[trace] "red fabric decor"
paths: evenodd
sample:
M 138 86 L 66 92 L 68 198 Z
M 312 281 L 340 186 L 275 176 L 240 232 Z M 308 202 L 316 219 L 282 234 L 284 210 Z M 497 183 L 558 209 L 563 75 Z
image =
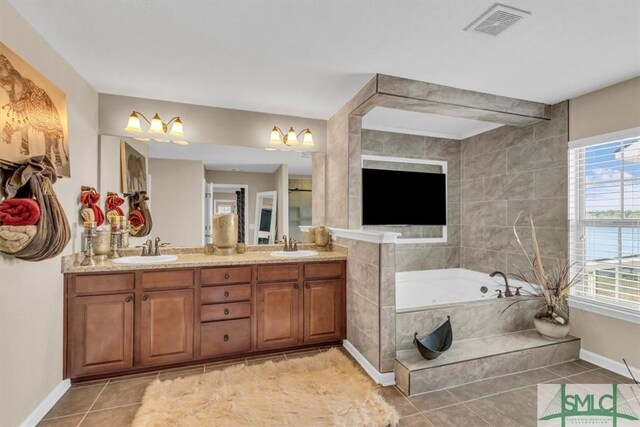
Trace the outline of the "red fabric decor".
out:
M 94 214 L 95 221 L 97 226 L 99 226 L 103 224 L 105 219 L 105 216 L 103 212 L 100 208 L 99 206 L 94 204 L 89 207 L 93 210 Z
M 80 201 L 85 208 L 89 208 L 93 211 L 95 220 L 97 226 L 101 226 L 104 222 L 105 216 L 103 212 L 97 204 L 100 198 L 100 194 L 96 192 L 93 188 L 82 191 L 80 197 Z
M 142 226 L 145 224 L 145 220 L 144 216 L 142 212 L 138 210 L 134 210 L 129 213 L 129 220 L 131 224 L 131 226 L 136 227 Z
M 125 200 L 116 194 L 111 194 L 106 197 L 106 202 L 107 211 L 111 211 L 115 212 L 118 216 L 124 216 L 124 212 L 120 207 L 124 202 Z
M 0 202 L 0 221 L 3 225 L 18 226 L 36 225 L 40 217 L 40 210 L 38 202 L 33 199 L 17 199 L 13 198 Z

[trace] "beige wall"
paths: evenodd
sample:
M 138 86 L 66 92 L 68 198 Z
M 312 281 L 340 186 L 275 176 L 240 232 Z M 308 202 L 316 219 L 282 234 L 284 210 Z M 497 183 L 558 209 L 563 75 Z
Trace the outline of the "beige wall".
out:
M 624 358 L 631 367 L 640 368 L 640 325 L 583 310 L 571 308 L 571 334 L 581 338 L 581 348 L 621 363 Z
M 250 226 L 255 224 L 256 192 L 276 191 L 275 178 L 274 173 L 257 173 L 243 172 L 207 170 L 205 174 L 207 183 L 248 185 L 248 193 L 246 196 L 245 207 L 250 227 L 247 242 L 253 242 L 254 228 Z M 229 194 L 229 199 L 236 196 Z
M 285 131 L 291 126 L 298 131 L 308 128 L 312 130 L 316 151 L 324 151 L 326 144 L 326 121 L 321 120 L 263 113 L 203 106 L 106 94 L 99 94 L 100 134 L 115 135 L 122 135 L 128 117 L 132 110 L 140 111 L 149 118 L 156 112 L 165 120 L 175 116 L 180 116 L 184 124 L 185 140 L 193 142 L 212 143 L 253 147 L 264 147 L 268 142 L 272 126 L 278 126 Z
M 575 140 L 620 131 L 640 126 L 640 76 L 609 87 L 583 95 L 569 101 L 569 140 Z M 640 368 L 640 325 L 581 310 L 571 309 L 572 334 L 582 338 L 582 348 L 621 363 L 624 357 L 632 367 Z
M 148 162 L 151 187 L 150 208 L 153 221 L 153 228 L 150 237 L 160 236 L 164 242 L 169 242 L 174 246 L 191 246 L 204 244 L 204 172 L 203 163 L 198 161 L 157 159 L 151 158 Z
M 617 84 L 570 100 L 569 117 L 569 140 L 575 140 L 632 128 L 640 127 L 640 76 Z
M 63 330 L 63 277 L 60 272 L 60 257 L 36 263 L 16 260 L 7 256 L 0 255 L 0 426 L 18 426 L 62 380 Z M 68 105 L 68 116 L 71 169 L 71 178 L 59 180 L 54 187 L 72 226 L 73 239 L 63 253 L 67 254 L 80 249 L 80 232 L 77 225 L 78 209 L 78 198 L 81 185 L 97 186 L 98 94 L 7 2 L 0 2 L 0 40 L 66 93 Z

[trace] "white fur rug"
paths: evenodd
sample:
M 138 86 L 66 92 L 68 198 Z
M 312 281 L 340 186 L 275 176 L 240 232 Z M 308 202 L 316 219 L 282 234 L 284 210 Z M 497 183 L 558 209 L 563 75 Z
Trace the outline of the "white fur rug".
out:
M 164 381 L 157 380 L 150 384 L 145 392 L 142 405 L 137 412 L 133 425 L 137 427 L 174 426 L 245 426 L 249 427 L 268 426 L 394 426 L 398 424 L 398 414 L 378 393 L 377 386 L 347 357 L 336 348 L 317 355 L 273 363 L 269 361 L 260 365 L 241 365 L 196 376 Z

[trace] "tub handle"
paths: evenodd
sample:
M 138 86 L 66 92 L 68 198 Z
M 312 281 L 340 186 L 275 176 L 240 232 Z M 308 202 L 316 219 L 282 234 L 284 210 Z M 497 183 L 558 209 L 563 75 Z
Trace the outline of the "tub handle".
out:
M 503 290 L 496 290 L 494 291 L 499 293 L 498 294 L 497 298 L 503 298 L 502 291 Z

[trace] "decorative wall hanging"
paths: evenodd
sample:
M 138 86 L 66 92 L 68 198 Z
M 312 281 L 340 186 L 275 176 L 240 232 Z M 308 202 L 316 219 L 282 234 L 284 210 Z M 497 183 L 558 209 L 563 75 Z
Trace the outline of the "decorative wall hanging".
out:
M 146 192 L 142 191 L 129 195 L 129 216 L 130 228 L 129 232 L 131 236 L 138 237 L 143 237 L 148 235 L 152 229 L 152 218 L 146 201 L 150 199 L 146 196 Z
M 147 179 L 146 160 L 145 156 L 138 152 L 130 145 L 124 141 L 121 141 L 121 180 L 122 192 L 127 195 L 147 191 Z
M 21 163 L 33 156 L 44 155 L 50 159 L 55 166 L 55 173 L 59 176 L 70 177 L 70 164 L 67 132 L 67 105 L 65 93 L 57 87 L 12 51 L 4 44 L 0 43 L 0 159 Z
M 121 207 L 124 203 L 125 200 L 116 193 L 108 192 L 105 204 L 106 208 L 106 213 L 107 221 L 111 224 L 111 218 L 116 216 L 120 217 L 124 216 L 124 212 Z
M 0 160 L 0 195 L 6 199 L 0 205 L 2 221 L 0 225 L 0 252 L 11 255 L 23 260 L 39 261 L 54 257 L 60 254 L 70 240 L 71 234 L 68 221 L 53 189 L 57 176 L 55 167 L 49 158 L 43 155 L 30 158 L 22 164 L 14 164 Z
M 81 216 L 84 222 L 95 222 L 95 226 L 99 227 L 105 222 L 105 216 L 99 205 L 100 194 L 92 187 L 84 186 L 81 189 L 80 202 L 82 203 Z

